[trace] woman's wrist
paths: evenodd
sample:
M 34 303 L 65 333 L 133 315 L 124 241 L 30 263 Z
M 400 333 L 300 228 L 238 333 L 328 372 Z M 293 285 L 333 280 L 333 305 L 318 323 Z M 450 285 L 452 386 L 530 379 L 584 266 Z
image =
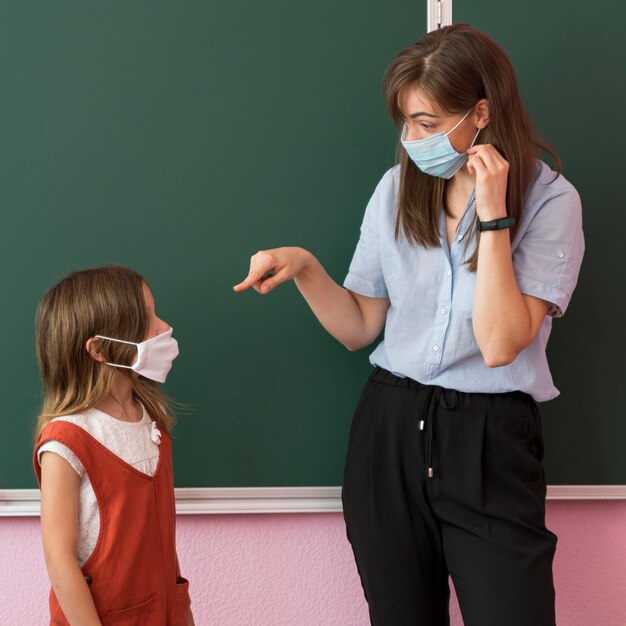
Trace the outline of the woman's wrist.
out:
M 315 265 L 319 266 L 319 262 L 314 255 L 304 248 L 293 248 L 297 253 L 297 264 L 299 268 L 294 278 L 298 278 L 305 279 L 313 274 L 315 270 Z
M 495 220 L 500 219 L 507 217 L 506 205 L 502 207 L 496 207 L 492 208 L 488 207 L 481 207 L 479 212 L 477 209 L 477 214 L 479 221 L 483 222 Z

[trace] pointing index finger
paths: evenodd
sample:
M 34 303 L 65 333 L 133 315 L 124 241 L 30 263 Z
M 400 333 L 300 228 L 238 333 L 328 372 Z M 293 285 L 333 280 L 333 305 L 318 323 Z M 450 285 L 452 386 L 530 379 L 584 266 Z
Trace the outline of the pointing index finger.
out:
M 263 253 L 261 250 L 257 254 L 252 257 L 248 276 L 240 283 L 232 288 L 237 292 L 241 292 L 246 290 L 263 280 L 274 273 L 274 263 L 272 257 Z M 258 255 L 262 255 L 259 260 Z

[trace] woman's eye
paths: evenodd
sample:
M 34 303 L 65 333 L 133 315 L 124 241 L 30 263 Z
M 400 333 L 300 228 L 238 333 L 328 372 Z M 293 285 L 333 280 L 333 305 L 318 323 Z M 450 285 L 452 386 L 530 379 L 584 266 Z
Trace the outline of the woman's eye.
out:
M 425 122 L 421 122 L 418 124 L 424 128 L 425 129 L 427 130 L 431 130 L 435 127 L 431 124 L 429 124 Z

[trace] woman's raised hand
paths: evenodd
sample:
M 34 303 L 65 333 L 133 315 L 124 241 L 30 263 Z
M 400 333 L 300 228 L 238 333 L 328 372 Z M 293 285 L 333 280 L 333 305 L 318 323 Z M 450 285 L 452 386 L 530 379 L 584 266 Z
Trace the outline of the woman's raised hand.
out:
M 310 254 L 306 250 L 296 247 L 284 247 L 264 251 L 260 251 L 250 258 L 250 269 L 247 277 L 240 283 L 232 288 L 237 292 L 242 292 L 252 287 L 261 294 L 267 294 L 278 285 L 295 277 L 304 267 Z
M 489 144 L 480 144 L 467 149 L 468 158 L 468 170 L 476 179 L 476 211 L 480 221 L 487 221 L 504 217 L 507 215 L 506 199 L 509 165 L 495 147 Z

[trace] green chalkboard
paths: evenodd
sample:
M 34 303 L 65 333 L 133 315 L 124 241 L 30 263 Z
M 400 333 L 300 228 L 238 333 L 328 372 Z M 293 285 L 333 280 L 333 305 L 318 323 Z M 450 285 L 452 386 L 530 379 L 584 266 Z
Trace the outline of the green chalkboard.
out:
M 366 202 L 382 173 L 395 161 L 395 135 L 386 114 L 380 81 L 389 58 L 425 30 L 425 7 L 406 0 L 389 7 L 373 0 L 322 0 L 318 2 L 203 0 L 141 0 L 124 3 L 27 1 L 0 5 L 2 215 L 0 276 L 4 294 L 2 311 L 0 489 L 35 487 L 30 457 L 32 425 L 41 399 L 33 346 L 33 320 L 37 300 L 54 281 L 73 269 L 109 263 L 128 264 L 144 274 L 152 285 L 160 315 L 173 326 L 182 350 L 166 386 L 167 393 L 190 407 L 175 429 L 176 483 L 184 487 L 304 485 L 338 485 L 351 416 L 368 369 L 367 352 L 348 353 L 319 326 L 292 284 L 263 299 L 254 292 L 238 295 L 231 288 L 246 275 L 250 256 L 260 248 L 297 244 L 312 249 L 339 281 L 347 270 Z
M 264 298 L 255 293 L 233 294 L 231 287 L 246 274 L 250 255 L 262 248 L 294 244 L 312 249 L 335 279 L 343 280 L 355 245 L 364 207 L 380 176 L 395 160 L 396 134 L 385 112 L 380 79 L 390 58 L 425 32 L 426 7 L 423 3 L 326 0 L 314 3 L 231 1 L 140 1 L 129 3 L 25 2 L 0 5 L 2 215 L 0 276 L 4 295 L 2 311 L 0 489 L 35 487 L 30 458 L 31 433 L 40 398 L 33 347 L 33 317 L 38 298 L 55 281 L 73 269 L 109 263 L 129 264 L 149 278 L 161 316 L 173 325 L 182 350 L 165 390 L 188 407 L 175 430 L 176 483 L 182 487 L 339 485 L 350 419 L 369 368 L 366 350 L 350 354 L 324 332 L 291 284 Z M 615 314 L 624 302 L 619 234 L 625 224 L 617 194 L 618 134 L 624 90 L 616 69 L 617 19 L 593 30 L 582 9 L 571 8 L 571 18 L 534 0 L 538 12 L 494 3 L 455 0 L 455 17 L 489 31 L 511 53 L 526 99 L 542 130 L 563 154 L 566 174 L 583 193 L 588 250 L 580 285 L 567 315 L 556 323 L 549 353 L 562 398 L 544 406 L 548 478 L 551 483 L 626 483 L 626 465 L 620 450 L 625 433 L 623 372 L 624 333 L 616 330 Z
M 576 186 L 582 198 L 586 251 L 578 286 L 566 315 L 555 323 L 547 351 L 560 397 L 541 406 L 546 447 L 545 463 L 547 480 L 552 484 L 626 484 L 626 360 L 626 331 L 621 317 L 626 305 L 625 254 L 620 239 L 626 227 L 623 187 L 623 147 L 626 140 L 624 117 L 626 57 L 622 25 L 626 19 L 626 6 L 617 0 L 602 3 L 601 15 L 596 13 L 593 5 L 581 0 L 529 0 L 517 5 L 488 0 L 453 0 L 453 21 L 468 23 L 488 33 L 505 48 L 516 69 L 523 97 L 544 137 L 555 146 L 562 159 L 564 175 Z

